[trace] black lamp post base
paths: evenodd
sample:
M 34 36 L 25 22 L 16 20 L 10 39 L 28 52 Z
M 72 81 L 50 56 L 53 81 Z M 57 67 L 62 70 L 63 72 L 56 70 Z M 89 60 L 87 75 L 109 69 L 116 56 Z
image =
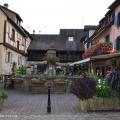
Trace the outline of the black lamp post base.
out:
M 47 109 L 47 113 L 51 113 L 51 102 L 50 93 L 51 89 L 52 88 L 48 87 L 48 102 Z
M 47 113 L 51 113 L 51 107 L 49 107 L 51 106 L 47 107 Z

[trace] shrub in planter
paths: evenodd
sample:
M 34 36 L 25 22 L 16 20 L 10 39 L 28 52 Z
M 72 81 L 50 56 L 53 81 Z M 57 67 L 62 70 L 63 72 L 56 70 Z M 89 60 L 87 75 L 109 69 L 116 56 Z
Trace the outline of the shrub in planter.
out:
M 90 77 L 94 79 L 96 82 L 96 96 L 99 97 L 105 98 L 106 97 L 112 97 L 116 94 L 115 93 L 110 87 L 107 82 L 107 80 L 94 74 L 91 74 Z
M 19 77 L 21 77 L 27 73 L 27 67 L 26 66 L 22 66 L 18 68 L 17 68 L 16 72 L 16 76 Z
M 61 74 L 62 75 L 58 75 L 57 78 L 57 80 L 54 80 L 54 82 L 60 84 L 58 83 L 62 84 L 63 82 L 63 84 L 67 82 L 65 79 L 65 76 Z
M 45 55 L 44 60 L 46 60 L 48 64 L 50 64 L 55 65 L 57 61 L 58 63 L 59 61 L 59 59 L 56 55 L 52 54 L 46 54 L 46 57 Z
M 80 104 L 82 112 L 83 111 L 87 111 L 89 109 L 89 105 L 88 100 L 94 96 L 95 95 L 96 87 L 96 82 L 92 79 L 88 77 L 81 77 L 83 78 L 75 79 L 73 80 L 71 86 L 71 92 L 77 96 L 80 100 Z
M 94 103 L 92 107 L 90 108 L 93 110 L 116 110 L 120 109 L 120 101 L 119 96 L 118 98 L 120 92 L 115 92 L 117 91 L 113 90 L 112 89 L 108 84 L 107 80 L 100 77 L 96 75 L 91 75 L 91 76 L 96 82 L 96 96 L 91 100 L 89 100 L 89 102 L 94 101 Z
M 40 72 L 37 76 L 37 79 L 43 81 L 45 80 L 45 75 L 41 73 Z
M 79 99 L 84 100 L 86 100 L 93 97 L 95 95 L 96 87 L 96 82 L 92 79 L 88 77 L 81 77 L 83 78 L 75 79 L 73 80 L 71 86 L 71 92 L 76 95 Z
M 23 83 L 23 81 L 22 76 L 26 74 L 27 72 L 27 67 L 25 66 L 19 66 L 21 67 L 17 68 L 16 73 L 16 77 L 14 79 L 15 83 L 19 84 Z
M 33 79 L 32 82 L 34 84 L 44 84 L 45 82 L 45 75 L 40 73 L 39 73 L 36 78 L 37 79 Z

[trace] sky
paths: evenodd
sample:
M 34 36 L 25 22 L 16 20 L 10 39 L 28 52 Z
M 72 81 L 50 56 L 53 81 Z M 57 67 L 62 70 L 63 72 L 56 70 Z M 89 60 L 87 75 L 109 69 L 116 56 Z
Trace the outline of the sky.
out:
M 62 29 L 81 29 L 85 26 L 83 25 L 96 25 L 99 23 L 100 19 L 102 19 L 107 11 L 109 6 L 114 0 L 0 0 L 0 5 L 4 5 L 4 3 L 8 3 L 9 5 L 9 9 L 10 9 L 16 12 L 22 17 L 23 21 L 22 26 L 24 26 L 31 34 L 34 29 L 36 34 L 59 34 L 59 30 Z

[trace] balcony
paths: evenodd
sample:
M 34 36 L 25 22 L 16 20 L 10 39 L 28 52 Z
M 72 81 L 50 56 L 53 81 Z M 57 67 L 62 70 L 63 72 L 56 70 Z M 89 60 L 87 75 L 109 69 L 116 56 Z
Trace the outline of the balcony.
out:
M 112 43 L 108 42 L 109 43 L 99 43 L 95 45 L 90 48 L 87 49 L 82 56 L 83 60 L 84 59 L 94 56 L 106 54 L 109 54 L 113 52 L 113 47 Z

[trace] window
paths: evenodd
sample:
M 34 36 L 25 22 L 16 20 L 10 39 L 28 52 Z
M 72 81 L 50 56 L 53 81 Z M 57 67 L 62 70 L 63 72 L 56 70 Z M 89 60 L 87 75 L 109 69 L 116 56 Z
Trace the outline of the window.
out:
M 120 11 L 117 16 L 117 27 L 120 27 Z
M 106 43 L 110 42 L 110 36 L 108 34 L 105 38 L 105 42 L 108 42 Z
M 74 38 L 75 37 L 72 36 L 68 37 L 68 41 L 71 42 L 75 41 L 74 40 Z
M 120 35 L 118 38 L 117 36 L 116 43 L 116 50 L 120 51 Z
M 15 41 L 15 31 L 16 30 L 12 29 L 11 40 Z
M 5 61 L 7 63 L 11 63 L 12 61 L 12 53 L 11 52 L 7 52 L 6 54 Z
M 17 41 L 17 48 L 19 51 L 19 41 Z
M 18 65 L 22 65 L 22 57 L 20 55 L 18 58 Z

